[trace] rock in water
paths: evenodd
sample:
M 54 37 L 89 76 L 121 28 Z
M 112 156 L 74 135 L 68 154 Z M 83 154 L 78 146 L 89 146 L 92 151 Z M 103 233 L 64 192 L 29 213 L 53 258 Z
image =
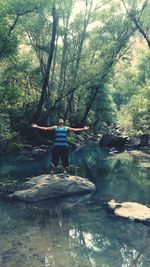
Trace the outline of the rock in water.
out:
M 95 191 L 95 185 L 87 179 L 76 176 L 71 176 L 64 178 L 60 177 L 57 175 L 44 174 L 36 177 L 32 178 L 23 184 L 21 190 L 15 191 L 13 194 L 9 195 L 9 197 L 22 200 L 25 201 L 37 202 L 38 201 L 61 196 L 67 196 L 84 193 L 90 193 L 94 191 Z
M 117 136 L 119 135 L 113 134 L 104 134 L 100 140 L 99 143 L 100 147 L 114 147 L 119 150 L 123 148 L 124 148 L 124 147 L 127 142 L 127 137 Z
M 147 207 L 147 206 L 134 202 L 128 202 L 118 203 L 114 201 L 116 200 L 110 200 L 112 201 L 108 202 L 108 205 L 111 210 L 113 210 L 114 214 L 121 217 L 128 218 L 133 220 L 137 220 L 142 222 L 146 222 L 150 223 L 150 208 Z

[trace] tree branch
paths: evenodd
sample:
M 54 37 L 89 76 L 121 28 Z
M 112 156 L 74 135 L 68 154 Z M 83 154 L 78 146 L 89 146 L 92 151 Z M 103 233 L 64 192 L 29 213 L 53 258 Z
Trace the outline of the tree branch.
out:
M 108 0 L 108 1 L 96 6 L 92 11 L 91 13 L 92 13 L 106 5 L 111 2 L 112 2 L 112 0 Z
M 139 23 L 142 16 L 143 12 L 147 5 L 149 0 L 145 0 L 145 1 L 142 6 L 141 10 L 139 12 L 140 14 L 138 18 L 136 18 L 136 14 L 134 10 L 129 11 L 128 8 L 127 8 L 124 0 L 122 0 L 122 2 L 128 15 L 136 27 L 143 36 L 147 43 L 149 48 L 150 48 L 150 40 L 147 35 L 143 29 L 140 25 Z
M 19 17 L 18 13 L 14 22 L 10 28 L 8 34 L 9 37 L 11 33 L 15 27 L 18 21 Z
M 11 33 L 14 29 L 15 28 L 18 21 L 19 17 L 25 15 L 29 13 L 36 12 L 36 10 L 34 9 L 32 10 L 27 10 L 23 12 L 18 13 L 17 12 L 16 17 L 12 25 L 9 30 L 8 35 L 9 37 Z

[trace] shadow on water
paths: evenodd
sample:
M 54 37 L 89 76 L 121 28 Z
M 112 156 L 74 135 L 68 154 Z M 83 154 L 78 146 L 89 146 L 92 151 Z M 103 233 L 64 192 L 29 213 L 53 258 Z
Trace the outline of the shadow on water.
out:
M 108 212 L 104 203 L 109 199 L 113 198 L 120 201 L 129 200 L 149 205 L 150 199 L 149 169 L 146 164 L 147 158 L 143 159 L 144 165 L 129 153 L 125 152 L 120 154 L 111 155 L 101 150 L 95 145 L 85 147 L 81 150 L 71 154 L 72 173 L 80 176 L 87 177 L 96 184 L 97 189 L 95 193 L 91 195 L 85 195 L 66 198 L 60 198 L 44 201 L 37 203 L 27 203 L 1 198 L 0 207 L 1 220 L 0 221 L 0 267 L 7 267 L 67 267 L 150 267 L 150 255 L 149 247 L 150 237 L 149 228 L 145 225 L 115 217 Z M 3 160 L 1 163 L 1 177 L 0 181 L 7 182 L 11 181 L 15 179 L 20 182 L 27 177 L 44 173 L 47 168 L 50 158 L 50 154 L 31 161 L 16 159 Z

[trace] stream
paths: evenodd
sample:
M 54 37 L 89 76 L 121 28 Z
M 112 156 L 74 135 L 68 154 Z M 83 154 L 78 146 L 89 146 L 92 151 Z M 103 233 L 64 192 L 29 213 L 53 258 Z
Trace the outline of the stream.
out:
M 81 195 L 77 196 L 52 199 L 35 203 L 27 203 L 16 200 L 11 200 L 6 197 L 15 187 L 25 181 L 27 177 L 31 177 L 48 172 L 48 167 L 51 155 L 48 154 L 33 158 L 26 158 L 18 156 L 0 159 L 0 267 L 150 267 L 150 231 L 149 226 L 129 220 L 117 217 L 108 212 L 106 202 L 112 199 L 119 201 L 131 201 L 150 206 L 150 154 L 146 154 L 138 151 L 113 154 L 103 151 L 96 145 L 92 144 L 70 154 L 71 169 L 71 173 L 90 179 L 96 186 L 96 192 L 90 195 Z

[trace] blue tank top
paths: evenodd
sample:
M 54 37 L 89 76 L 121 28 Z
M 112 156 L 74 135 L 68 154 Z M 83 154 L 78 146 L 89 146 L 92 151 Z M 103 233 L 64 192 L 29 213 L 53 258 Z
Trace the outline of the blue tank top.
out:
M 67 139 L 67 127 L 62 127 L 64 128 L 60 127 L 56 127 L 58 128 L 55 128 L 55 135 L 54 142 L 54 146 L 68 146 Z

